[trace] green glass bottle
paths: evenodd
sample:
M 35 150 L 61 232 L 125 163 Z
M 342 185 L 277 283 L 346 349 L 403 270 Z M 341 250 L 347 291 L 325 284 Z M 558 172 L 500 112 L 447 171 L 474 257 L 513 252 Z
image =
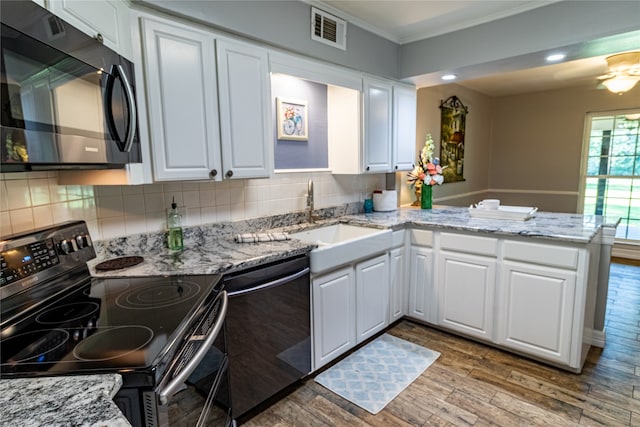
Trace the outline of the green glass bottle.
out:
M 182 216 L 177 209 L 177 204 L 175 203 L 175 199 L 174 197 L 171 206 L 171 210 L 168 216 L 168 226 L 169 230 L 168 235 L 168 248 L 172 250 L 183 250 L 183 232 L 181 224 L 182 220 Z

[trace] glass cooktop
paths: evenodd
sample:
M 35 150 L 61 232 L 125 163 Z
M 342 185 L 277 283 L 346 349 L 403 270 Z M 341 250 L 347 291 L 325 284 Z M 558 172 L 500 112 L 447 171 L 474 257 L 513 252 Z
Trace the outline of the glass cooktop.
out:
M 1 362 L 0 366 L 3 376 L 8 375 L 76 373 L 95 371 L 154 370 L 158 361 L 177 348 L 188 327 L 204 308 L 204 301 L 216 295 L 219 276 L 213 275 L 92 279 L 57 301 L 39 309 L 29 316 L 2 330 L 0 345 Z

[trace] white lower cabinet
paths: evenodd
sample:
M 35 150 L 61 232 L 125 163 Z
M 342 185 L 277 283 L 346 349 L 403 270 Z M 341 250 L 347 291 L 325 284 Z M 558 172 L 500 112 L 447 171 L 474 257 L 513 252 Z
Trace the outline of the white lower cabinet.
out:
M 316 370 L 383 329 L 388 325 L 389 307 L 389 257 L 386 253 L 370 259 L 324 274 L 312 278 L 314 370 Z
M 435 303 L 434 278 L 434 252 L 432 248 L 434 245 L 434 232 L 429 230 L 414 229 L 407 231 L 407 242 L 410 246 L 409 252 L 408 291 L 408 302 L 407 315 L 412 318 L 423 321 L 433 323 L 437 323 L 436 312 L 437 307 Z
M 314 369 L 317 369 L 356 345 L 356 296 L 355 273 L 354 268 L 350 266 L 312 279 L 313 305 L 313 319 Z
M 386 253 L 375 258 L 357 264 L 355 268 L 356 276 L 356 298 L 357 304 L 356 314 L 357 344 L 372 336 L 376 333 L 384 329 L 388 324 L 389 314 L 389 263 L 388 256 Z
M 494 302 L 496 271 L 496 259 L 488 257 L 454 252 L 440 251 L 438 255 L 438 269 L 439 273 L 438 282 L 438 311 L 439 325 L 472 336 L 486 340 L 493 340 Z
M 431 314 L 433 280 L 433 250 L 430 248 L 412 246 L 410 250 L 409 290 L 408 316 L 414 318 L 428 322 L 432 322 Z
M 497 312 L 498 319 L 498 331 L 497 344 L 549 360 L 568 364 L 570 360 L 576 285 L 576 272 L 554 268 L 506 261 L 502 264 L 502 273 L 499 300 L 501 309 Z
M 561 242 L 549 243 L 527 239 L 486 237 L 475 233 L 460 233 L 414 229 L 408 231 L 410 237 L 409 268 L 409 294 L 407 316 L 476 339 L 492 343 L 575 372 L 580 372 L 590 347 L 594 324 L 595 299 L 597 283 L 598 245 L 581 245 Z
M 403 317 L 406 311 L 406 301 L 405 294 L 407 275 L 407 262 L 404 246 L 390 250 L 389 299 L 389 324 Z

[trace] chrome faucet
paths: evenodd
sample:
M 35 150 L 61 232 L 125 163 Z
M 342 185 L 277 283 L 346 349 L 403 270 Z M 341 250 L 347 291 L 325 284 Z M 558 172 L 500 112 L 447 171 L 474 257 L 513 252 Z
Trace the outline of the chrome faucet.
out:
M 308 222 L 313 224 L 317 218 L 318 219 L 320 218 L 318 217 L 313 215 L 314 205 L 314 197 L 313 180 L 310 179 L 308 182 L 307 204 L 308 210 Z

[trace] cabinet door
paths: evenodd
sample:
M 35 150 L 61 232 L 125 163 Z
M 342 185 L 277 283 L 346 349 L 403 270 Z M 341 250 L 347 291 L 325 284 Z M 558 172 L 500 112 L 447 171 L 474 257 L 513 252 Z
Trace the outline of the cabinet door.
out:
M 409 291 L 408 316 L 421 320 L 431 322 L 436 320 L 432 318 L 431 299 L 433 294 L 432 287 L 433 282 L 432 278 L 433 274 L 433 250 L 422 247 L 412 247 L 410 251 L 410 268 Z
M 496 262 L 494 258 L 451 252 L 441 250 L 438 256 L 438 316 L 440 325 L 472 336 L 487 340 L 493 340 L 494 305 Z
M 105 45 L 124 56 L 130 59 L 132 58 L 131 42 L 128 5 L 123 1 L 103 0 L 47 0 L 49 10 L 61 18 L 85 33 L 93 37 L 101 36 Z
M 366 77 L 364 81 L 364 165 L 365 172 L 375 173 L 378 172 L 388 172 L 392 171 L 392 88 L 391 84 L 382 80 Z
M 389 301 L 390 317 L 389 322 L 391 323 L 403 317 L 405 313 L 406 297 L 405 299 L 406 279 L 406 263 L 405 248 L 401 247 L 390 251 L 390 262 Z
M 314 354 L 314 371 L 356 345 L 356 329 L 355 322 L 356 300 L 355 275 L 352 266 L 328 274 L 312 278 L 313 296 L 313 332 Z
M 528 265 L 504 261 L 499 294 L 500 300 L 498 316 L 498 344 L 549 360 L 568 364 L 570 359 L 572 323 L 576 283 L 576 276 L 575 272 L 542 266 Z
M 269 177 L 273 169 L 273 139 L 271 119 L 270 85 L 267 50 L 243 43 L 226 40 L 218 40 L 217 48 L 221 139 L 224 178 L 244 178 Z
M 389 263 L 388 256 L 385 252 L 385 254 L 369 260 L 357 264 L 355 268 L 356 276 L 356 298 L 357 302 L 356 317 L 357 341 L 359 343 L 374 335 L 376 333 L 384 329 L 388 325 L 389 307 Z
M 148 102 L 149 127 L 155 180 L 207 179 L 220 170 L 219 138 L 214 41 L 213 37 L 207 33 L 191 30 L 177 24 L 142 18 L 141 29 L 143 36 L 143 50 Z
M 417 154 L 416 147 L 416 130 L 417 96 L 415 87 L 409 87 L 394 85 L 393 90 L 393 160 L 394 170 L 399 171 L 408 171 L 413 169 Z

